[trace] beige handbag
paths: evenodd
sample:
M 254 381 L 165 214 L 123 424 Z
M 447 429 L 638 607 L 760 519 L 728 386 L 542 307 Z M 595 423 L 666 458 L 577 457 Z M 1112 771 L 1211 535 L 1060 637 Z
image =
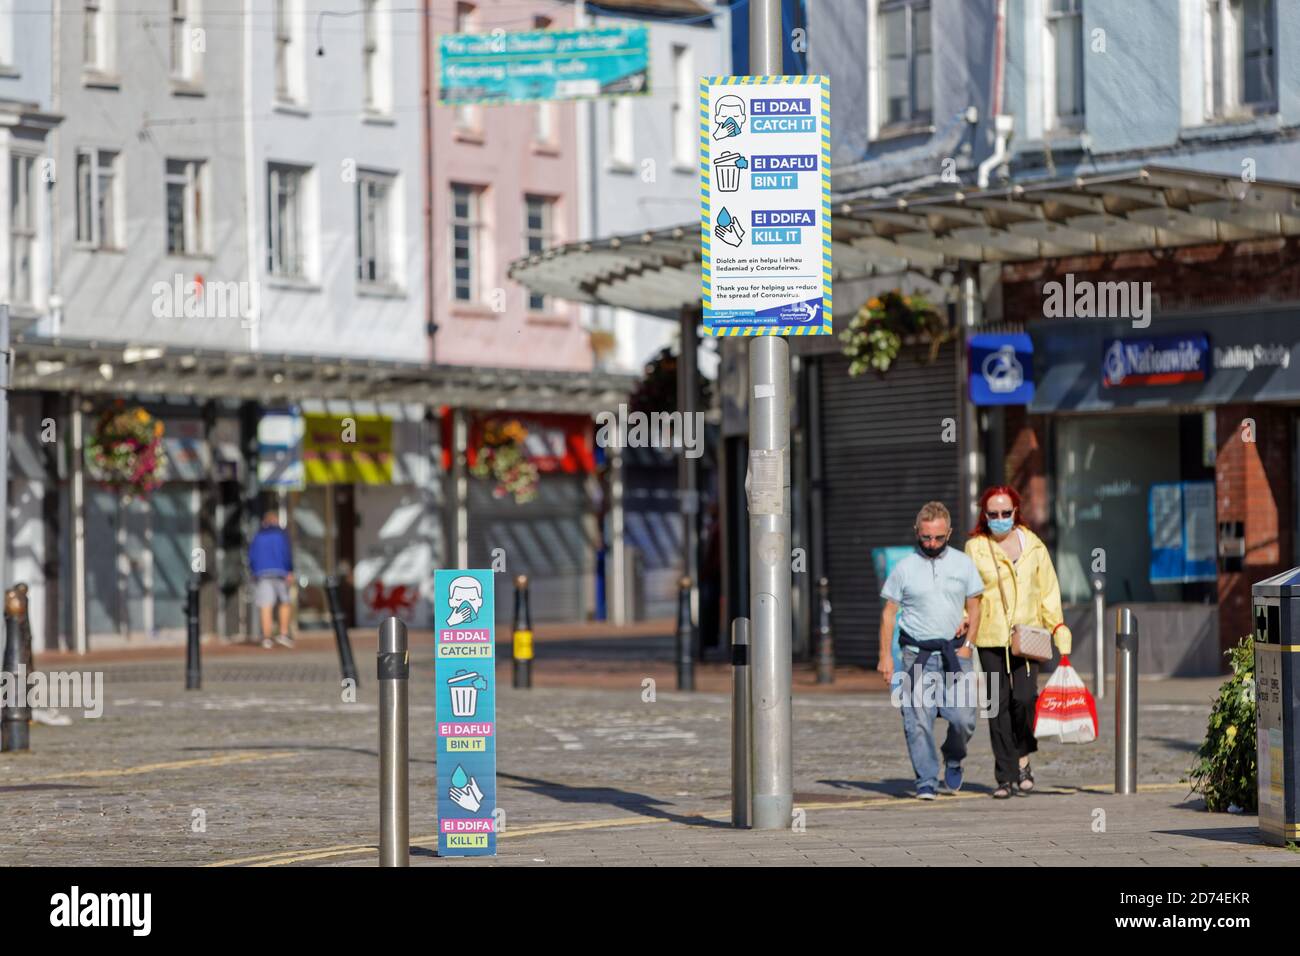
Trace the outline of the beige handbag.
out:
M 1052 660 L 1053 654 L 1052 649 L 1051 632 L 1045 628 L 1022 624 L 1013 624 L 1010 633 L 1010 654 L 1036 662 L 1047 662 Z M 986 538 L 993 560 L 999 594 L 1007 621 L 1011 622 L 1011 615 L 1002 589 L 1000 569 L 991 540 Z

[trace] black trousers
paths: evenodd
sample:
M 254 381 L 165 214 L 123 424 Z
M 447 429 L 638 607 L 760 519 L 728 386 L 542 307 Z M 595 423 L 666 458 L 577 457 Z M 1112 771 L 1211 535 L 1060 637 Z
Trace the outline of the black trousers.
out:
M 990 696 L 996 693 L 997 714 L 988 720 L 995 761 L 995 777 L 999 784 L 1014 783 L 1019 781 L 1019 758 L 1035 752 L 1037 747 L 1033 726 L 1037 694 L 1039 664 L 1014 655 L 1010 656 L 1010 673 L 1008 673 L 1008 653 L 1006 648 L 979 648 L 981 667 L 987 676 Z

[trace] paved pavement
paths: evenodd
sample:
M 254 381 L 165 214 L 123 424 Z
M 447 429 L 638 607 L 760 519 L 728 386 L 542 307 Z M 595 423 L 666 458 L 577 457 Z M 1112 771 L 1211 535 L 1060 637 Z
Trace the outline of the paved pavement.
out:
M 661 666 L 623 661 L 587 686 L 540 686 L 527 692 L 510 689 L 507 661 L 499 674 L 498 739 L 501 805 L 507 817 L 496 860 L 443 860 L 435 857 L 432 661 L 418 653 L 413 661 L 411 723 L 413 865 L 931 864 L 1010 863 L 1030 865 L 1259 864 L 1300 865 L 1300 853 L 1260 845 L 1252 816 L 1207 814 L 1179 781 L 1200 738 L 1217 680 L 1151 682 L 1142 684 L 1140 794 L 1111 795 L 1113 722 L 1108 700 L 1102 705 L 1102 739 L 1085 747 L 1045 743 L 1034 762 L 1042 793 L 1021 800 L 992 801 L 992 757 L 983 725 L 973 743 L 965 791 L 928 804 L 910 798 L 911 778 L 898 715 L 881 692 L 795 693 L 795 802 L 801 813 L 789 831 L 738 833 L 729 823 L 729 701 L 722 693 L 678 694 L 660 677 L 653 700 L 644 700 L 643 680 Z M 179 660 L 97 663 L 107 677 L 105 715 L 63 727 L 33 726 L 31 755 L 0 754 L 0 864 L 374 865 L 377 830 L 377 696 L 369 655 L 361 652 L 362 688 L 355 704 L 341 699 L 336 661 L 327 651 L 227 653 L 206 662 L 204 690 L 186 693 Z

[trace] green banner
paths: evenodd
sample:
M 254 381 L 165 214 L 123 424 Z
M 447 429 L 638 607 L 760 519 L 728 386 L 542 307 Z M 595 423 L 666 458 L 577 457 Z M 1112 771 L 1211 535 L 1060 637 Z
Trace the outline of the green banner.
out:
M 645 26 L 566 31 L 493 32 L 466 34 L 443 34 L 438 37 L 438 100 L 445 104 L 498 103 L 579 99 L 615 95 L 649 93 L 649 39 Z

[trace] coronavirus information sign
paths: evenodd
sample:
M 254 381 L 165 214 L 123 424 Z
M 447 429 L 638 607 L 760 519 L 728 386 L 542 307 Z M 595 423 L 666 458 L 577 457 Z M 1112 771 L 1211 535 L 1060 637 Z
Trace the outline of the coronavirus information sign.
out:
M 495 753 L 495 632 L 494 579 L 492 570 L 436 570 L 435 575 L 435 698 L 436 702 L 438 855 L 495 855 L 496 766 Z
M 818 76 L 725 76 L 701 78 L 700 94 L 701 232 L 703 317 L 706 331 L 716 336 L 830 334 L 832 329 L 831 287 L 832 283 L 830 188 L 829 78 Z

